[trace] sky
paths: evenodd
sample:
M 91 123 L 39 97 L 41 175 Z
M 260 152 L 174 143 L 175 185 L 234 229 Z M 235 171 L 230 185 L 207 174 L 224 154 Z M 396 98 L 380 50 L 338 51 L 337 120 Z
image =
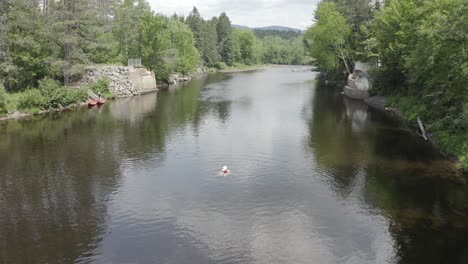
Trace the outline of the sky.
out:
M 188 15 L 195 5 L 202 16 L 207 19 L 218 15 L 223 11 L 227 13 L 233 24 L 241 25 L 250 27 L 277 26 L 285 26 L 300 29 L 305 29 L 312 24 L 313 12 L 319 0 L 202 0 L 147 0 L 155 12 L 167 15 L 177 14 Z

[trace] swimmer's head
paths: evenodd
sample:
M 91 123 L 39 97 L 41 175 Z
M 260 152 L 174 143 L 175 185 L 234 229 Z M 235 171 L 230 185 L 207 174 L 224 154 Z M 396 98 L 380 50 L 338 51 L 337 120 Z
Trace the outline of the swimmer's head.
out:
M 227 166 L 223 166 L 222 170 L 225 171 L 227 170 Z

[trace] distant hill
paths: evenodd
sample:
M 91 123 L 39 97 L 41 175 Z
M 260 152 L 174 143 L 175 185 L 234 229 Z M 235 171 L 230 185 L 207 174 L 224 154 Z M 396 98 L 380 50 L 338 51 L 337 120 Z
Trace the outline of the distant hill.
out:
M 287 27 L 281 26 L 272 26 L 260 27 L 252 28 L 245 26 L 240 25 L 232 24 L 232 27 L 238 29 L 245 28 L 255 30 L 267 30 L 280 31 L 284 31 L 288 32 L 290 31 L 295 32 L 300 34 L 304 33 L 304 31 L 299 29 Z
M 258 38 L 262 39 L 269 36 L 276 36 L 287 40 L 296 38 L 302 35 L 297 31 L 283 31 L 279 30 L 263 29 L 253 29 L 253 31 Z
M 248 29 L 253 30 L 255 34 L 258 38 L 262 39 L 268 36 L 277 36 L 282 38 L 283 39 L 293 39 L 298 37 L 304 33 L 304 31 L 298 29 L 286 27 L 278 26 L 272 26 L 255 28 L 251 28 L 244 26 L 232 24 L 232 28 L 239 29 Z
M 252 29 L 250 28 L 249 27 L 240 25 L 232 24 L 231 27 L 237 29 Z
M 291 31 L 301 33 L 304 31 L 299 29 L 294 28 L 279 26 L 269 26 L 265 27 L 259 27 L 254 29 L 261 30 L 268 30 L 285 31 Z

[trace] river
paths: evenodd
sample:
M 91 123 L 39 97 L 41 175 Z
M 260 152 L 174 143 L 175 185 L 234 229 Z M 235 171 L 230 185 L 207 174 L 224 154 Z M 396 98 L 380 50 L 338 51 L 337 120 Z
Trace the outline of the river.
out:
M 429 145 L 391 116 L 371 109 L 362 103 L 345 99 L 332 89 L 319 85 L 314 72 L 293 72 L 291 67 L 276 67 L 252 72 L 211 75 L 165 91 L 111 102 L 100 109 L 81 110 L 0 123 L 0 263 L 301 263 L 468 263 L 468 186 L 454 176 L 454 168 Z M 220 175 L 222 165 L 230 167 L 231 175 Z

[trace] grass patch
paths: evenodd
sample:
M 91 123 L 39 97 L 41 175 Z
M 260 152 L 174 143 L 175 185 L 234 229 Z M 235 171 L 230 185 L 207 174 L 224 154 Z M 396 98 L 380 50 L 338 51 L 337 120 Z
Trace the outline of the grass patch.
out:
M 97 81 L 98 82 L 93 83 L 88 86 L 88 89 L 92 91 L 96 94 L 98 94 L 100 91 L 105 98 L 112 99 L 116 98 L 116 95 L 114 94 L 109 90 L 110 80 L 106 78 L 102 78 Z
M 3 90 L 2 91 L 2 87 L 0 87 L 0 116 L 4 116 L 8 114 L 9 113 L 15 112 L 18 108 L 19 101 L 20 99 L 21 93 L 9 93 Z

